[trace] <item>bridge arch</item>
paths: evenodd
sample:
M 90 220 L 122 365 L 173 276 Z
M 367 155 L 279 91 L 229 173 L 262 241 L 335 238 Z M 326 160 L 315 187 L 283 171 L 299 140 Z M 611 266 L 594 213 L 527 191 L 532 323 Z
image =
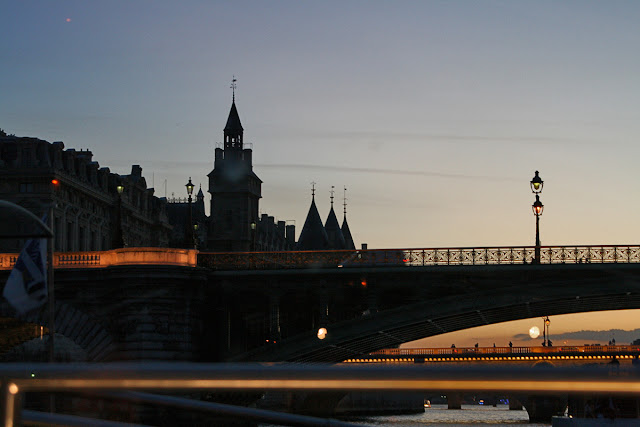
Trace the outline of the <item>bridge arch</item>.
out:
M 414 268 L 389 269 L 370 274 L 378 287 L 380 311 L 328 325 L 329 333 L 325 340 L 317 340 L 314 331 L 283 339 L 278 346 L 256 349 L 238 356 L 235 360 L 321 362 L 335 363 L 353 357 L 423 338 L 474 327 L 542 316 L 599 311 L 640 308 L 640 270 L 637 265 L 625 264 L 584 265 L 538 265 L 473 267 L 473 273 L 466 267 L 431 268 L 418 271 Z M 388 302 L 396 300 L 395 306 Z
M 86 355 L 86 361 L 93 362 L 107 361 L 114 348 L 113 340 L 111 336 L 102 325 L 93 321 L 90 316 L 78 309 L 64 302 L 57 302 L 55 309 L 55 328 L 56 336 L 61 335 L 74 343 L 82 349 Z M 17 318 L 22 321 L 48 327 L 49 323 L 48 313 L 46 308 L 39 311 L 35 311 L 24 316 L 17 317 L 15 311 L 6 303 L 0 304 L 0 317 L 8 317 Z

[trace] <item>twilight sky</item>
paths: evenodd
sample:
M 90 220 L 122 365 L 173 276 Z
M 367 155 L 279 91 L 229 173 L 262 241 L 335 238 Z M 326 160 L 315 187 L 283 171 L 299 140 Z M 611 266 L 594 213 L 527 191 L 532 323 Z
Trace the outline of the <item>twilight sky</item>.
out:
M 221 138 L 231 102 L 231 76 L 238 78 L 236 99 L 247 142 L 253 144 L 255 173 L 264 181 L 261 211 L 282 220 L 294 220 L 300 232 L 309 206 L 311 181 L 317 182 L 317 203 L 323 220 L 328 215 L 330 186 L 336 185 L 338 213 L 341 209 L 343 185 L 347 187 L 349 224 L 357 246 L 366 241 L 370 248 L 514 245 L 533 245 L 535 226 L 529 181 L 538 169 L 544 182 L 541 234 L 542 244 L 636 244 L 640 236 L 640 183 L 637 163 L 640 156 L 640 1 L 447 2 L 443 1 L 228 1 L 31 1 L 2 2 L 3 34 L 0 38 L 0 127 L 17 135 L 64 141 L 66 148 L 93 150 L 94 160 L 118 173 L 129 174 L 131 164 L 140 164 L 149 186 L 155 186 L 157 196 L 167 195 L 186 196 L 184 185 L 190 176 L 207 191 L 206 175 L 213 167 L 213 150 Z

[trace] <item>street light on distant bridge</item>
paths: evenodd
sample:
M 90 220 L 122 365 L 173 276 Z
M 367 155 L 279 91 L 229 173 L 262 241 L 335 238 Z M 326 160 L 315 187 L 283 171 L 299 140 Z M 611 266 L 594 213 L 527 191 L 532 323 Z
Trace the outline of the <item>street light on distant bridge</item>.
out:
M 535 174 L 533 178 L 530 183 L 532 191 L 536 195 L 536 199 L 532 206 L 533 212 L 536 218 L 536 227 L 535 250 L 533 263 L 539 264 L 541 259 L 540 254 L 540 245 L 541 247 L 539 232 L 539 219 L 542 214 L 544 206 L 541 202 L 539 195 L 542 191 L 543 187 L 543 182 L 539 175 L 539 171 L 535 171 Z
M 543 346 L 549 346 L 553 345 L 551 343 L 549 330 L 550 320 L 548 316 L 547 316 L 543 318 L 544 323 L 543 328 Z

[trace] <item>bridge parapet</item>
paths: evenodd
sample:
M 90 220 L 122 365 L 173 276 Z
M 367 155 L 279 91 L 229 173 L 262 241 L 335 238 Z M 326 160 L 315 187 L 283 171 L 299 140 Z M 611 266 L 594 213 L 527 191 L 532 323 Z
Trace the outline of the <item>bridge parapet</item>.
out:
M 197 251 L 186 249 L 158 248 L 142 248 L 123 248 L 106 251 L 54 253 L 54 268 L 104 268 L 112 266 L 133 265 L 163 265 L 197 267 Z M 14 266 L 19 254 L 0 254 L 0 270 L 10 270 Z
M 173 265 L 194 267 L 198 266 L 220 271 L 239 270 L 269 270 L 292 269 L 408 267 L 427 266 L 461 266 L 533 264 L 536 246 L 474 248 L 470 247 L 448 248 L 390 249 L 322 251 L 244 252 L 223 252 L 209 253 L 186 249 L 160 248 L 124 248 L 105 251 L 54 253 L 54 268 L 101 268 L 118 265 Z M 592 245 L 588 246 L 541 246 L 540 264 L 567 264 L 640 263 L 640 245 Z M 16 262 L 18 254 L 0 254 L 0 270 L 10 270 Z

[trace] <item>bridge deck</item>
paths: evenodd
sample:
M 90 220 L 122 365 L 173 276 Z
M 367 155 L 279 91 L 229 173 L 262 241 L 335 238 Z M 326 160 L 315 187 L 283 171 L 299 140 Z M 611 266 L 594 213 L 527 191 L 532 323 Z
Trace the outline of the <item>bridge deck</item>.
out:
M 203 267 L 218 271 L 231 270 L 258 270 L 338 268 L 364 267 L 368 268 L 389 267 L 498 265 L 530 264 L 535 263 L 543 264 L 640 263 L 640 245 L 617 245 L 540 246 L 540 260 L 535 259 L 535 246 L 428 248 L 357 250 L 323 251 L 252 252 L 214 253 L 201 252 L 191 249 L 155 248 L 125 248 L 103 251 L 54 253 L 54 268 L 103 268 L 120 265 L 173 265 L 189 267 Z M 0 254 L 0 270 L 11 270 L 18 257 L 18 253 Z

